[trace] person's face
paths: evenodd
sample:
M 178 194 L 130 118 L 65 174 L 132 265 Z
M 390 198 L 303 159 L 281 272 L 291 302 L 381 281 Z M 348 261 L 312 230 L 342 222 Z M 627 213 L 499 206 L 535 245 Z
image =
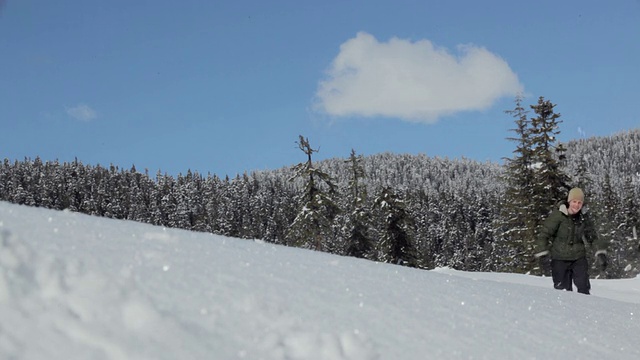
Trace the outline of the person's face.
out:
M 583 202 L 579 200 L 571 200 L 569 203 L 569 208 L 568 210 L 571 215 L 575 214 L 580 211 L 583 205 Z

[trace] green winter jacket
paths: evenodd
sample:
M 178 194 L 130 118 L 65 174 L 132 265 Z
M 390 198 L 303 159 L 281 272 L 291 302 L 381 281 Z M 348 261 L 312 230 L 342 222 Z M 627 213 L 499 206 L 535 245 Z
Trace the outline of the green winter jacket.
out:
M 572 216 L 568 214 L 567 205 L 564 203 L 559 206 L 559 209 L 553 211 L 542 225 L 535 245 L 536 257 L 538 257 L 550 254 L 552 259 L 573 261 L 585 257 L 586 255 L 585 243 L 596 247 L 596 255 L 602 253 L 606 254 L 606 250 L 607 244 L 597 236 L 592 222 L 589 216 L 583 210 Z

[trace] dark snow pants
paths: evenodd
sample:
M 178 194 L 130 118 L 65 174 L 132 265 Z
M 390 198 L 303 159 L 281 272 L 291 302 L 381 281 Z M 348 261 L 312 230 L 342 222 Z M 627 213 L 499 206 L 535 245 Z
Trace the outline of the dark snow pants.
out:
M 579 293 L 586 294 L 590 294 L 590 284 L 588 270 L 588 261 L 584 257 L 574 261 L 560 260 L 551 259 L 552 277 L 555 289 L 572 291 L 572 283 L 576 283 L 575 284 Z

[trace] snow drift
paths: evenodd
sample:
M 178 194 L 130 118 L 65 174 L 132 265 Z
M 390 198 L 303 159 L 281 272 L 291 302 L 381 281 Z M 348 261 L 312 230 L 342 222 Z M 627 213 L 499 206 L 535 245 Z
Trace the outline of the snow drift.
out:
M 637 337 L 640 332 L 640 280 L 593 280 L 593 296 L 553 290 L 550 279 L 516 274 L 467 273 L 446 269 L 425 271 L 252 241 L 164 228 L 139 223 L 92 217 L 80 214 L 25 207 L 0 202 L 0 359 L 430 359 L 567 358 L 596 359 L 640 359 Z

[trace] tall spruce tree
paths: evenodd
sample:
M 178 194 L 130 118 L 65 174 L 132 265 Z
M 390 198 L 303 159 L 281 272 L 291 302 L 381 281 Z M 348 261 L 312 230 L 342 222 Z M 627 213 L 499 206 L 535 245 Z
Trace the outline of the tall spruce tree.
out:
M 557 137 L 560 133 L 559 127 L 561 115 L 554 111 L 556 104 L 552 104 L 549 100 L 545 100 L 544 97 L 540 97 L 536 105 L 530 105 L 537 116 L 531 119 L 532 149 L 532 153 L 534 161 L 534 185 L 533 200 L 536 205 L 535 214 L 542 218 L 548 214 L 550 208 L 566 197 L 567 192 L 570 188 L 568 176 L 562 170 L 560 160 L 558 154 L 562 154 L 562 148 L 558 152 Z
M 366 189 L 361 183 L 361 179 L 365 178 L 365 173 L 362 164 L 362 156 L 356 156 L 355 150 L 352 149 L 349 159 L 344 162 L 349 163 L 349 170 L 350 176 L 348 181 L 349 199 L 349 210 L 344 228 L 347 232 L 346 239 L 346 246 L 345 255 L 363 258 L 370 258 L 373 247 L 373 242 L 369 235 L 369 230 L 370 214 L 364 207 L 366 196 Z
M 505 181 L 507 185 L 501 213 L 501 220 L 498 224 L 500 228 L 501 242 L 504 246 L 503 251 L 503 267 L 504 271 L 526 272 L 531 271 L 540 272 L 539 264 L 533 261 L 533 244 L 537 235 L 537 230 L 555 204 L 565 197 L 569 186 L 569 178 L 562 170 L 565 148 L 556 142 L 559 133 L 560 115 L 553 110 L 556 105 L 540 96 L 537 104 L 530 106 L 536 116 L 530 119 L 522 105 L 522 98 L 517 96 L 515 109 L 507 112 L 515 118 L 516 128 L 512 130 L 519 136 L 509 139 L 517 143 L 513 158 L 507 159 L 505 169 Z
M 516 143 L 513 157 L 505 159 L 505 171 L 502 178 L 506 185 L 504 196 L 500 209 L 500 218 L 497 223 L 498 245 L 496 254 L 501 260 L 496 268 L 503 271 L 512 272 L 524 272 L 530 269 L 530 255 L 533 251 L 531 239 L 533 238 L 536 224 L 536 218 L 531 216 L 533 212 L 533 204 L 531 200 L 533 195 L 533 168 L 534 156 L 532 148 L 533 137 L 531 122 L 528 117 L 528 112 L 522 105 L 523 97 L 519 94 L 515 100 L 515 108 L 504 112 L 515 118 L 515 128 L 511 129 L 517 136 L 506 138 Z
M 315 167 L 312 161 L 312 154 L 318 151 L 310 146 L 308 139 L 300 135 L 297 143 L 299 148 L 307 155 L 307 161 L 296 165 L 294 169 L 295 173 L 291 180 L 298 178 L 305 180 L 303 193 L 298 197 L 301 207 L 286 236 L 286 244 L 294 246 L 318 250 L 322 250 L 325 243 L 324 239 L 332 236 L 331 222 L 340 211 L 333 198 L 336 193 L 336 186 L 331 176 L 320 169 Z
M 404 201 L 398 197 L 390 187 L 384 187 L 374 202 L 375 206 L 377 207 L 384 222 L 384 228 L 381 234 L 379 259 L 384 262 L 414 267 L 419 266 L 416 249 L 411 234 L 411 226 L 412 222 L 406 209 Z

